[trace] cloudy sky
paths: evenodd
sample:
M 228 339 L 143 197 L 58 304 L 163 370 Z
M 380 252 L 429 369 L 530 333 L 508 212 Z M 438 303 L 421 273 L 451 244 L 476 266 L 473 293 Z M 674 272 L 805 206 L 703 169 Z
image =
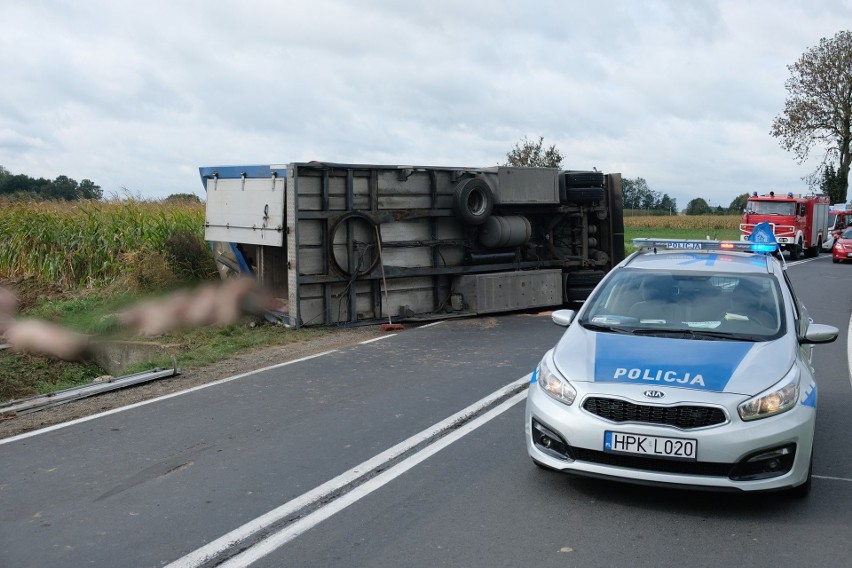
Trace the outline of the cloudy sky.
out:
M 646 179 L 650 188 L 675 198 L 682 209 L 695 196 L 726 207 L 735 196 L 747 191 L 806 191 L 802 177 L 814 170 L 816 161 L 801 165 L 769 135 L 772 119 L 783 111 L 788 66 L 821 39 L 852 28 L 852 0 L 649 0 L 645 1 L 511 0 L 145 0 L 0 0 L 0 69 L 0 164 L 11 172 L 52 179 L 59 175 L 95 181 L 107 194 L 160 198 L 176 192 L 203 195 L 198 166 L 284 163 L 302 161 L 493 167 L 521 138 L 542 136 L 566 155 L 563 168 L 603 170 Z

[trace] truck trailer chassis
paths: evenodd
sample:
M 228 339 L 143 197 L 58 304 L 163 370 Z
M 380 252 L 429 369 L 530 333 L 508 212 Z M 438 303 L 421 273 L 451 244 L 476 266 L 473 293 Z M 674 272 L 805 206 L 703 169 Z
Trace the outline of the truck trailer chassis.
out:
M 488 168 L 364 165 L 311 162 L 281 165 L 205 167 L 199 169 L 207 194 L 205 238 L 213 243 L 221 266 L 254 274 L 264 286 L 288 302 L 291 326 L 419 321 L 553 306 L 584 299 L 605 273 L 624 258 L 621 175 L 591 171 L 563 171 L 553 168 L 492 167 Z

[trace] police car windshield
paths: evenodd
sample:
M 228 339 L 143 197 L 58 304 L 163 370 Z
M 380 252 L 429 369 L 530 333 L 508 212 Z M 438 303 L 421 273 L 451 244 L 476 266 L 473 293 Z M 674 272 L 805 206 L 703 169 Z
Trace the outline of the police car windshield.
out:
M 652 334 L 656 331 L 661 335 L 671 336 L 673 332 L 682 331 L 682 337 L 693 339 L 726 339 L 760 341 L 775 338 L 781 334 L 783 323 L 779 287 L 771 276 L 764 274 L 720 274 L 667 272 L 652 270 L 621 268 L 589 300 L 588 305 L 580 319 L 580 324 L 593 331 Z
M 795 203 L 783 201 L 782 202 L 774 201 L 747 201 L 747 210 L 749 213 L 769 215 L 793 215 L 795 212 Z

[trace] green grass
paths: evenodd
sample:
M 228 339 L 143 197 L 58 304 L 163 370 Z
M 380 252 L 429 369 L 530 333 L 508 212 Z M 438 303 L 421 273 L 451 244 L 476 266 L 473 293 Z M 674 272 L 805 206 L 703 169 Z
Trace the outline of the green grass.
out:
M 102 291 L 97 293 L 92 293 L 65 300 L 44 300 L 28 311 L 26 315 L 33 318 L 49 320 L 88 334 L 99 334 L 108 332 L 112 327 L 110 316 L 124 309 L 138 300 L 137 296 L 127 293 L 118 293 L 112 294 Z
M 157 338 L 160 343 L 177 346 L 177 361 L 179 369 L 186 370 L 206 366 L 258 348 L 290 344 L 331 334 L 334 328 L 326 327 L 303 328 L 296 330 L 262 322 L 252 325 L 235 325 L 222 328 L 206 328 L 177 332 Z M 153 362 L 158 367 L 170 367 L 172 363 L 171 359 Z M 144 368 L 130 370 L 129 372 L 147 370 Z
M 95 364 L 57 361 L 48 358 L 16 353 L 5 350 L 0 353 L 0 402 L 43 394 L 89 383 L 95 378 L 104 374 L 103 370 Z
M 84 333 L 106 337 L 152 341 L 171 346 L 175 352 L 178 367 L 183 370 L 190 370 L 228 359 L 254 349 L 289 344 L 334 333 L 332 327 L 315 327 L 296 330 L 264 322 L 252 322 L 249 318 L 240 324 L 221 328 L 212 327 L 181 331 L 151 339 L 112 335 L 111 315 L 140 299 L 125 293 L 109 294 L 98 291 L 69 299 L 42 301 L 21 316 L 49 320 Z M 5 350 L 0 352 L 0 402 L 43 394 L 89 383 L 95 378 L 107 373 L 95 364 L 88 362 L 68 362 L 45 357 L 16 353 Z M 172 367 L 172 359 L 164 359 L 128 369 L 127 374 L 149 370 L 156 367 Z

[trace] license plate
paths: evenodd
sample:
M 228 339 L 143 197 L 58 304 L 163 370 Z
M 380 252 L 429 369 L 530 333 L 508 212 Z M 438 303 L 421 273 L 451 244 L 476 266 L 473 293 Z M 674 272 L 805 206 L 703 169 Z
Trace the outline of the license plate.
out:
M 693 439 L 672 438 L 631 434 L 610 431 L 606 431 L 604 441 L 604 451 L 608 452 L 692 460 L 697 459 L 697 441 Z

